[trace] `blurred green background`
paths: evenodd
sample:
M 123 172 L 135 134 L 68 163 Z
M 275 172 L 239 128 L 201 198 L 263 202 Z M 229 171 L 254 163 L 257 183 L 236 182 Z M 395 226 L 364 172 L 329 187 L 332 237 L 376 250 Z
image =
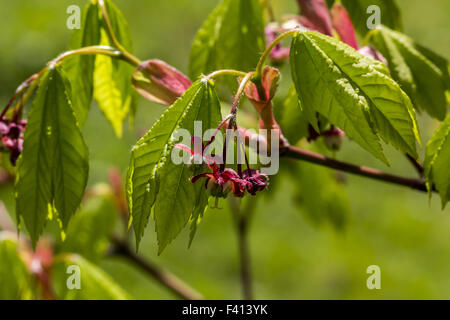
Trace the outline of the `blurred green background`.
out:
M 351 213 L 343 230 L 338 231 L 329 224 L 313 225 L 295 201 L 293 195 L 295 184 L 281 176 L 271 190 L 272 195 L 258 198 L 250 238 L 255 297 L 261 299 L 388 299 L 401 298 L 450 299 L 450 208 L 442 211 L 437 195 L 429 202 L 427 194 L 353 176 L 345 176 L 345 188 L 350 199 Z M 0 0 L 0 105 L 5 105 L 19 83 L 38 70 L 48 61 L 67 47 L 71 32 L 66 27 L 66 8 L 72 4 L 84 5 L 85 1 L 65 0 Z M 141 246 L 141 253 L 156 263 L 169 269 L 211 299 L 240 299 L 239 268 L 235 233 L 227 202 L 222 202 L 223 210 L 208 210 L 191 248 L 187 249 L 188 233 L 184 232 L 158 257 L 154 224 L 150 222 Z M 135 54 L 141 59 L 161 58 L 186 73 L 190 46 L 196 31 L 219 1 L 213 0 L 114 0 L 128 20 L 134 42 Z M 108 169 L 118 167 L 124 174 L 128 164 L 130 149 L 142 132 L 150 127 L 165 108 L 140 99 L 135 129 L 126 131 L 122 139 L 115 138 L 112 128 L 94 105 L 83 131 L 90 151 L 91 166 L 89 185 L 107 181 Z M 404 31 L 418 41 L 450 59 L 449 21 L 450 0 L 398 0 L 403 16 Z M 100 264 L 134 299 L 164 299 L 173 297 L 167 290 L 120 258 L 104 258 Z M 416 173 L 403 156 L 389 148 L 387 153 L 392 165 L 387 168 L 353 143 L 346 141 L 343 150 L 336 156 L 340 159 L 414 177 Z M 381 267 L 381 290 L 368 290 L 366 286 L 366 268 L 373 264 Z M 297 12 L 294 0 L 272 0 L 276 16 Z M 0 197 L 12 215 L 15 211 L 12 185 L 2 185 L 0 189 Z M 420 115 L 422 140 L 426 141 L 438 124 L 425 115 Z M 285 79 L 289 79 L 288 69 L 283 68 Z

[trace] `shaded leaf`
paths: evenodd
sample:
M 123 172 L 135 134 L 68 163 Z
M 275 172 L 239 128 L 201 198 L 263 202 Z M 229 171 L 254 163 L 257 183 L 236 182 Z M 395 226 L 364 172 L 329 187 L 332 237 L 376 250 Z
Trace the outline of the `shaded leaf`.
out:
M 289 175 L 295 184 L 294 194 L 296 202 L 302 210 L 300 211 L 313 223 L 319 226 L 325 223 L 329 223 L 337 229 L 342 229 L 347 221 L 351 211 L 348 197 L 344 186 L 338 182 L 334 172 L 330 170 L 316 165 L 303 162 L 288 164 Z
M 190 53 L 189 74 L 193 80 L 203 73 L 203 75 L 216 70 L 229 68 L 244 71 L 249 71 L 255 67 L 258 61 L 260 53 L 264 51 L 264 31 L 263 10 L 259 0 L 223 0 L 219 5 L 211 14 L 196 34 Z
M 449 88 L 448 81 L 448 63 L 445 59 L 422 47 L 416 44 L 412 39 L 405 35 L 382 26 L 372 32 L 371 31 L 369 40 L 383 55 L 387 59 L 389 68 L 394 79 L 399 82 L 405 92 L 409 95 L 416 106 L 421 109 L 424 110 L 432 116 L 440 120 L 444 120 L 447 110 L 447 103 L 445 93 Z
M 75 114 L 80 125 L 84 124 L 87 118 L 93 95 L 93 78 L 95 63 L 95 55 L 79 55 L 71 58 L 64 62 L 63 67 L 70 80 L 73 94 L 72 101 Z M 82 24 L 81 29 L 74 29 L 70 42 L 69 48 L 70 50 L 93 45 L 98 45 L 100 42 L 100 25 L 98 4 L 90 2 L 84 7 L 81 20 Z
M 95 261 L 102 257 L 109 245 L 117 218 L 117 211 L 109 198 L 104 197 L 102 198 L 94 198 L 88 201 L 78 213 L 73 218 L 66 232 L 66 239 L 58 245 L 60 251 L 77 253 L 82 255 L 92 261 Z
M 35 244 L 43 229 L 48 215 L 53 206 L 56 210 L 64 228 L 66 228 L 71 217 L 79 206 L 87 182 L 88 172 L 88 151 L 75 118 L 71 105 L 70 96 L 70 84 L 62 70 L 57 67 L 49 70 L 42 78 L 28 118 L 28 122 L 24 137 L 24 149 L 18 165 L 16 185 L 16 212 L 18 216 L 18 220 L 23 219 L 32 240 Z
M 400 10 L 397 4 L 396 0 L 342 0 L 341 2 L 347 10 L 350 16 L 356 30 L 361 36 L 365 36 L 370 30 L 367 25 L 367 21 L 373 13 L 367 13 L 368 6 L 377 5 L 380 9 L 380 23 L 391 28 L 392 29 L 402 31 L 402 23 Z
M 274 106 L 276 107 L 280 107 L 283 109 L 278 112 L 279 117 L 277 117 L 280 126 L 282 130 L 283 134 L 288 140 L 291 144 L 295 144 L 301 139 L 308 136 L 308 120 L 301 107 L 299 99 L 294 85 L 292 85 L 287 94 L 284 103 L 280 106 Z

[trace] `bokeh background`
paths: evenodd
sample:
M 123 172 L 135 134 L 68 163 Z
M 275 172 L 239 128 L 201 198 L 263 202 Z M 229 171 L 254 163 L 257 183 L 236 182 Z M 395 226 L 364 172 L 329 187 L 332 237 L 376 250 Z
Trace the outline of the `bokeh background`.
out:
M 427 194 L 353 176 L 345 176 L 345 188 L 349 199 L 350 213 L 343 228 L 338 230 L 328 223 L 314 224 L 294 197 L 295 183 L 282 175 L 269 191 L 272 195 L 258 198 L 251 228 L 250 241 L 255 297 L 261 299 L 388 299 L 401 298 L 450 299 L 450 209 L 441 210 L 439 199 L 435 196 L 430 202 Z M 227 202 L 222 202 L 222 210 L 208 210 L 191 248 L 187 249 L 188 232 L 184 232 L 158 257 L 154 225 L 150 222 L 141 245 L 140 253 L 160 265 L 170 270 L 211 299 L 227 299 L 240 298 L 239 269 L 235 231 Z M 67 47 L 71 32 L 66 27 L 66 7 L 72 4 L 84 5 L 85 1 L 65 0 L 0 0 L 0 105 L 4 105 L 20 83 Z M 216 0 L 114 0 L 128 20 L 133 38 L 135 54 L 141 59 L 160 58 L 186 72 L 191 43 L 196 31 L 219 1 Z M 140 98 L 135 128 L 126 131 L 122 139 L 115 138 L 112 128 L 93 104 L 89 119 L 83 130 L 90 152 L 90 186 L 107 181 L 108 171 L 116 166 L 122 173 L 126 172 L 131 148 L 141 133 L 151 127 L 164 108 Z M 450 0 L 398 0 L 402 13 L 405 33 L 444 56 L 450 58 L 449 22 Z M 135 299 L 169 299 L 173 297 L 167 290 L 120 258 L 103 258 L 99 264 Z M 337 158 L 413 177 L 417 174 L 402 155 L 389 148 L 387 152 L 392 167 L 387 167 L 347 140 Z M 368 290 L 366 286 L 366 267 L 374 264 L 381 267 L 381 290 Z M 272 0 L 276 16 L 298 12 L 294 0 Z M 13 217 L 15 211 L 12 184 L 0 185 L 0 197 Z M 438 124 L 426 115 L 420 115 L 421 132 L 425 143 Z M 289 80 L 289 69 L 283 68 L 285 82 Z

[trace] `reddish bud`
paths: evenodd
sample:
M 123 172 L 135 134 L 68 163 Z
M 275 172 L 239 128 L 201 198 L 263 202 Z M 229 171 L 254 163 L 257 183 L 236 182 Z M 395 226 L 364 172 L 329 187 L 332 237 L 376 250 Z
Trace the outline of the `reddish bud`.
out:
M 245 89 L 245 93 L 258 112 L 261 112 L 271 101 L 278 87 L 280 78 L 280 74 L 278 69 L 269 66 L 265 66 L 262 72 L 261 80 L 262 88 L 262 92 L 259 91 L 256 85 L 252 82 L 248 83 Z
M 297 0 L 298 4 L 299 4 L 302 16 L 299 19 L 300 23 L 306 27 L 310 29 L 318 31 L 329 36 L 333 36 L 331 18 L 325 0 Z
M 326 131 L 321 134 L 324 138 L 325 145 L 326 145 L 329 150 L 336 151 L 340 150 L 341 146 L 342 146 L 343 138 L 345 134 L 342 130 L 338 129 L 331 129 L 327 131 Z
M 191 81 L 183 74 L 175 68 L 163 61 L 159 60 L 147 60 L 137 67 L 132 76 L 132 83 L 136 91 L 148 100 L 165 105 L 170 105 L 174 103 L 176 99 L 182 95 L 191 85 Z
M 337 2 L 333 6 L 331 12 L 332 23 L 333 27 L 339 36 L 342 41 L 357 50 L 358 50 L 358 45 L 355 32 L 354 27 L 349 16 L 347 11 L 343 5 Z

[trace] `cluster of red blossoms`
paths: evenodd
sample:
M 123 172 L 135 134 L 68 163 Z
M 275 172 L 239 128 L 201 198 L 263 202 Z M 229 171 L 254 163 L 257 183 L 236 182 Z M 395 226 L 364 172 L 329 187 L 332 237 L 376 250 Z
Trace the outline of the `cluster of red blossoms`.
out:
M 206 178 L 205 185 L 206 190 L 213 196 L 217 198 L 226 198 L 231 191 L 236 197 L 243 197 L 246 191 L 252 195 L 256 195 L 256 193 L 264 190 L 268 184 L 268 176 L 259 172 L 259 170 L 251 169 L 250 168 L 246 157 L 246 163 L 247 169 L 242 171 L 240 163 L 238 166 L 238 172 L 230 168 L 225 168 L 224 160 L 219 166 L 212 156 L 206 155 L 207 147 L 211 144 L 212 139 L 205 145 L 200 148 L 195 146 L 198 145 L 198 137 L 192 137 L 192 141 L 194 145 L 194 151 L 186 146 L 179 144 L 175 145 L 175 147 L 189 152 L 191 156 L 190 161 L 195 164 L 200 158 L 202 162 L 207 164 L 207 167 L 213 172 L 207 172 L 196 175 L 191 178 L 191 182 L 194 183 L 202 178 Z M 224 147 L 224 154 L 226 151 L 226 147 Z M 216 156 L 215 159 L 222 159 Z
M 15 165 L 17 160 L 23 149 L 23 133 L 25 129 L 27 122 L 26 120 L 13 121 L 3 117 L 0 120 L 0 127 L 1 141 L 0 148 L 4 148 L 10 151 L 10 160 L 12 165 Z

